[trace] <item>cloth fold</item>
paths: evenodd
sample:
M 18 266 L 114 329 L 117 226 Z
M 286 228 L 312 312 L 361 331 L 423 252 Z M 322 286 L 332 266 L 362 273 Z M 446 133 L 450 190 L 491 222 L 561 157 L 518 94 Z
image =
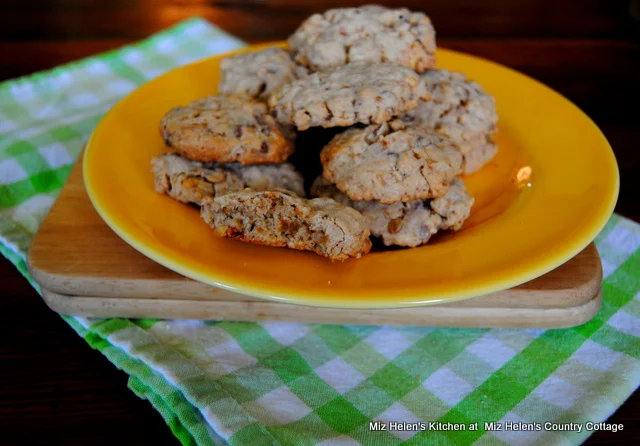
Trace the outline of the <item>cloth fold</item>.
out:
M 61 316 L 93 348 L 99 350 L 116 366 L 130 375 L 129 388 L 156 408 L 181 444 L 286 445 L 429 444 L 433 443 L 488 444 L 578 444 L 592 433 L 587 422 L 604 422 L 640 384 L 640 254 L 640 226 L 614 214 L 596 241 L 604 266 L 603 305 L 597 317 L 580 327 L 558 330 L 455 329 L 193 321 L 104 319 Z M 191 19 L 139 43 L 44 72 L 0 84 L 0 250 L 38 290 L 26 269 L 26 254 L 32 238 L 51 207 L 86 139 L 102 115 L 117 101 L 145 81 L 185 63 L 243 46 L 242 42 L 202 20 Z M 532 430 L 508 430 L 507 426 L 525 426 Z M 503 426 L 503 430 L 490 430 L 490 422 Z M 547 422 L 573 427 L 565 431 Z M 465 430 L 446 430 L 460 424 Z

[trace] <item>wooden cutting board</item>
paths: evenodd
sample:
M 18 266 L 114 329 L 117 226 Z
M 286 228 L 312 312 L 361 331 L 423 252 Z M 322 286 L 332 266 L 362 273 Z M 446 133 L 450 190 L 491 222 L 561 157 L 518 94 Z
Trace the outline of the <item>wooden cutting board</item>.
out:
M 104 223 L 92 206 L 84 188 L 81 160 L 73 170 L 66 184 L 31 246 L 28 259 L 29 271 L 42 288 L 44 301 L 56 312 L 74 315 L 102 317 L 171 318 L 256 321 L 261 320 L 348 324 L 471 327 L 517 327 L 546 328 L 575 326 L 590 320 L 600 308 L 601 263 L 596 248 L 592 244 L 570 261 L 545 275 L 518 287 L 463 301 L 403 309 L 352 310 L 306 307 L 262 300 L 238 294 L 188 279 L 150 260 L 124 242 Z

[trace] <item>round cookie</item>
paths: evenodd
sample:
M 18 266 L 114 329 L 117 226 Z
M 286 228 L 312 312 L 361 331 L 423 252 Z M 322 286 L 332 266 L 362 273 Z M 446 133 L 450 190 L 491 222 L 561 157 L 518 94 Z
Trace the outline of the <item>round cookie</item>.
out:
M 222 59 L 220 63 L 221 79 L 218 89 L 219 94 L 230 95 L 244 95 L 262 100 L 267 100 L 270 94 L 282 85 L 307 74 L 306 69 L 294 63 L 288 52 L 279 48 L 268 48 L 263 50 L 240 54 Z
M 419 72 L 435 67 L 435 31 L 429 18 L 422 12 L 412 12 L 405 8 L 391 9 L 375 5 L 369 5 L 356 8 L 341 8 L 331 9 L 321 14 L 314 14 L 301 25 L 288 40 L 289 47 L 294 50 L 296 61 L 316 71 L 326 70 L 354 62 L 364 62 L 370 64 L 389 62 L 404 66 Z
M 405 126 L 401 121 L 393 121 L 382 125 L 349 129 L 333 138 L 329 144 L 323 148 L 320 155 L 324 178 L 333 183 L 350 198 L 354 200 L 376 200 L 386 204 L 398 201 L 406 202 L 418 199 L 436 198 L 444 195 L 455 177 L 462 172 L 462 155 L 458 148 L 449 140 L 430 129 L 417 125 Z
M 392 245 L 414 247 L 427 243 L 432 236 L 440 230 L 458 230 L 469 216 L 474 200 L 466 191 L 463 181 L 459 178 L 455 178 L 446 194 L 441 198 L 430 200 L 416 200 L 405 203 L 400 202 L 385 204 L 375 201 L 355 201 L 350 199 L 333 185 L 322 177 L 317 177 L 311 188 L 311 196 L 331 198 L 344 205 L 352 207 L 360 212 L 365 219 L 372 235 L 380 237 L 384 245 L 388 246 Z
M 368 124 L 381 124 L 418 106 L 420 100 L 427 100 L 429 96 L 417 73 L 399 65 L 389 64 L 369 65 L 362 63 L 354 63 L 326 72 L 318 72 L 284 85 L 273 93 L 269 99 L 269 104 L 278 122 L 284 125 L 293 125 L 302 131 L 314 126 L 329 127 L 346 127 L 357 123 Z
M 408 113 L 406 117 L 432 128 L 448 137 L 459 145 L 465 159 L 464 172 L 468 174 L 477 170 L 492 158 L 498 150 L 494 140 L 494 136 L 498 119 L 494 98 L 485 92 L 480 85 L 473 81 L 468 80 L 463 74 L 440 69 L 427 71 L 421 75 L 423 83 L 432 96 L 429 102 L 421 102 L 419 106 Z
M 285 161 L 294 151 L 294 134 L 280 126 L 268 112 L 266 104 L 245 97 L 225 96 L 210 96 L 190 103 L 185 107 L 177 107 L 168 112 L 161 121 L 160 130 L 166 145 L 187 158 L 198 161 L 227 163 L 238 162 L 242 164 L 262 164 L 279 163 Z
M 303 178 L 290 163 L 266 165 L 257 165 L 243 166 L 237 163 L 219 164 L 206 164 L 196 161 L 189 160 L 175 153 L 166 153 L 155 157 L 151 161 L 154 178 L 154 186 L 157 192 L 164 193 L 180 202 L 201 205 L 205 197 L 211 197 L 248 188 L 255 190 L 285 189 L 290 190 L 300 196 L 305 195 Z

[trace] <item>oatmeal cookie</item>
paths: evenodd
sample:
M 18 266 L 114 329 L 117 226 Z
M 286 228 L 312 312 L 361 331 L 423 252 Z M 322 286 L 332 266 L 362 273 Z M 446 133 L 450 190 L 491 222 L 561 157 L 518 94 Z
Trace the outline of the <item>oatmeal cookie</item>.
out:
M 288 40 L 289 45 L 295 53 L 296 61 L 316 71 L 326 70 L 354 62 L 363 62 L 371 64 L 389 62 L 404 66 L 419 72 L 435 67 L 435 54 L 436 50 L 435 31 L 429 18 L 423 13 L 410 11 L 406 8 L 391 9 L 375 5 L 369 5 L 356 8 L 341 8 L 331 9 L 321 14 L 314 14 L 301 25 Z
M 401 121 L 393 121 L 385 124 L 347 130 L 333 138 L 329 144 L 323 148 L 320 155 L 324 178 L 333 183 L 350 198 L 354 200 L 376 200 L 386 204 L 398 201 L 407 202 L 419 199 L 437 198 L 445 194 L 454 178 L 462 172 L 462 153 L 450 140 L 427 128 L 417 125 L 405 126 Z
M 332 198 L 340 203 L 358 210 L 364 217 L 373 236 L 380 237 L 384 245 L 388 246 L 393 245 L 409 247 L 413 247 L 425 244 L 437 232 L 441 230 L 450 230 L 457 231 L 469 216 L 474 200 L 466 191 L 463 181 L 459 178 L 455 178 L 446 194 L 441 198 L 429 200 L 416 200 L 405 203 L 400 202 L 385 204 L 375 201 L 355 201 L 350 199 L 332 184 L 322 177 L 317 177 L 311 188 L 311 196 Z
M 484 91 L 480 85 L 467 79 L 463 74 L 440 69 L 427 71 L 421 75 L 422 80 L 431 95 L 431 100 L 427 102 L 421 102 L 419 106 L 407 113 L 406 118 L 434 129 L 440 133 L 446 135 L 460 147 L 464 157 L 464 172 L 468 174 L 476 171 L 493 158 L 497 151 L 497 147 L 494 140 L 498 118 L 495 105 L 495 99 Z
M 196 161 L 192 161 L 173 153 L 167 153 L 155 157 L 151 160 L 152 168 L 155 178 L 154 185 L 157 192 L 164 193 L 181 202 L 201 205 L 204 198 L 249 188 L 256 190 L 287 189 L 301 196 L 305 195 L 302 176 L 288 163 L 269 165 L 261 165 L 243 166 L 237 163 L 227 164 L 205 164 Z
M 266 101 L 272 92 L 284 84 L 306 75 L 306 70 L 294 62 L 288 52 L 279 48 L 268 48 L 263 50 L 235 55 L 222 59 L 220 63 L 221 79 L 218 89 L 219 94 L 228 95 L 243 95 Z
M 354 209 L 344 206 L 329 198 L 320 198 L 309 200 L 299 197 L 289 191 L 257 191 L 246 190 L 205 199 L 201 212 L 203 219 L 213 228 L 216 235 L 263 245 L 311 251 L 334 260 L 344 260 L 350 257 L 360 257 L 371 250 L 370 232 L 361 214 Z
M 293 133 L 279 125 L 269 113 L 266 104 L 243 97 L 227 96 L 210 96 L 191 103 L 185 107 L 177 107 L 168 112 L 161 121 L 160 129 L 166 145 L 180 154 L 190 159 L 203 162 L 214 162 L 227 163 L 238 162 L 242 164 L 262 164 L 279 163 L 284 161 L 294 152 Z
M 357 123 L 368 124 L 381 124 L 418 106 L 419 100 L 428 100 L 429 96 L 424 85 L 417 73 L 401 66 L 387 63 L 370 66 L 362 63 L 353 63 L 332 71 L 318 72 L 284 85 L 273 93 L 269 99 L 269 104 L 278 122 L 284 125 L 293 125 L 302 131 L 314 126 L 329 127 L 346 127 Z

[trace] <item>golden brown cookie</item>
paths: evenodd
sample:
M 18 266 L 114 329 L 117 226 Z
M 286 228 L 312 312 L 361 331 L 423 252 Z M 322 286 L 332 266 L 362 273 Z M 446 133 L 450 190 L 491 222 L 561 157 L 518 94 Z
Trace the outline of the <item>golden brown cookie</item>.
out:
M 174 108 L 165 115 L 160 126 L 161 133 L 167 146 L 185 157 L 195 161 L 227 163 L 237 162 L 243 164 L 267 164 L 284 162 L 294 151 L 294 134 L 278 124 L 269 113 L 266 104 L 245 97 L 229 96 L 210 96 L 191 103 L 184 107 Z
M 334 137 L 329 144 L 322 149 L 320 156 L 323 167 L 323 176 L 353 200 L 375 200 L 387 204 L 399 201 L 407 202 L 419 199 L 437 198 L 445 194 L 454 178 L 462 172 L 462 153 L 450 140 L 427 128 L 417 125 L 406 126 L 401 121 L 393 121 L 385 124 L 350 129 Z

